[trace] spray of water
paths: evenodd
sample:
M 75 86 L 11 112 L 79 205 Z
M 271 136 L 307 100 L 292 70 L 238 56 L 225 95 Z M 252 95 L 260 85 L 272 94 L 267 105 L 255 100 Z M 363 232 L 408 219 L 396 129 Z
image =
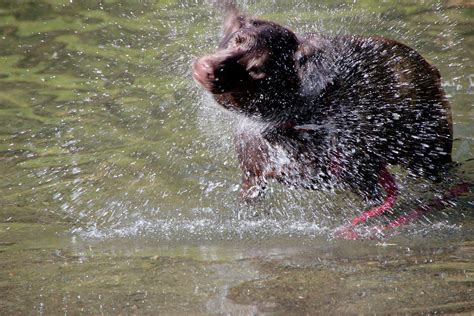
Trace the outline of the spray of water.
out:
M 134 151 L 128 165 L 103 165 L 99 167 L 97 177 L 122 178 L 123 168 L 133 175 L 128 182 L 121 183 L 114 189 L 104 188 L 101 203 L 89 198 L 89 190 L 101 191 L 101 185 L 90 186 L 79 180 L 70 184 L 70 196 L 56 195 L 55 200 L 65 200 L 61 209 L 76 222 L 74 232 L 89 237 L 124 237 L 148 234 L 167 239 L 255 238 L 281 234 L 286 235 L 327 236 L 332 227 L 345 222 L 367 205 L 357 197 L 347 192 L 338 192 L 330 186 L 324 190 L 312 191 L 271 183 L 267 186 L 268 196 L 253 205 L 244 205 L 238 198 L 240 174 L 234 151 L 233 134 L 240 130 L 263 129 L 262 124 L 219 108 L 211 98 L 192 82 L 190 64 L 195 57 L 213 50 L 220 36 L 221 13 L 209 2 L 185 21 L 171 18 L 159 20 L 157 28 L 164 31 L 164 45 L 159 48 L 156 59 L 160 66 L 160 75 L 177 74 L 182 79 L 170 81 L 154 99 L 148 130 L 155 128 L 154 122 L 161 121 L 160 132 L 144 135 L 151 143 Z M 301 33 L 315 32 L 333 35 L 350 34 L 381 35 L 401 41 L 420 51 L 441 68 L 444 76 L 450 79 L 458 76 L 465 61 L 461 60 L 460 39 L 447 11 L 439 1 L 409 10 L 387 8 L 384 4 L 370 10 L 356 3 L 339 5 L 298 3 L 289 5 L 275 0 L 272 5 L 249 1 L 238 4 L 244 12 L 273 19 Z M 424 201 L 433 195 L 433 187 L 425 180 L 407 181 L 402 170 L 395 174 L 402 195 L 395 211 Z M 285 153 L 272 158 L 285 164 Z M 165 125 L 170 116 L 175 119 L 176 125 Z M 80 172 L 82 168 L 78 164 L 71 172 Z M 414 228 L 413 233 L 427 227 L 422 225 Z M 423 222 L 431 228 L 429 218 Z M 161 146 L 160 150 L 152 150 L 153 146 Z M 147 61 L 143 61 L 142 67 L 148 67 Z

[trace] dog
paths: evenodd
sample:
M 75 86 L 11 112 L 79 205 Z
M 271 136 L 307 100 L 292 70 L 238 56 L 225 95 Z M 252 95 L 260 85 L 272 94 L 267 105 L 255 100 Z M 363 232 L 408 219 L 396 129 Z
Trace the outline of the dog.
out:
M 235 147 L 243 175 L 240 196 L 248 202 L 263 195 L 268 179 L 274 179 L 287 185 L 315 189 L 333 189 L 350 190 L 367 201 L 379 199 L 380 205 L 367 211 L 352 221 L 351 226 L 355 226 L 383 213 L 393 207 L 398 193 L 396 182 L 388 169 L 387 165 L 402 165 L 411 175 L 438 181 L 442 170 L 450 164 L 453 138 L 451 110 L 440 83 L 440 72 L 413 49 L 397 41 L 380 37 L 348 36 L 333 36 L 317 34 L 298 35 L 280 24 L 243 15 L 234 7 L 228 10 L 224 25 L 222 38 L 216 52 L 196 59 L 193 64 L 193 78 L 211 94 L 220 106 L 248 117 L 263 126 L 258 130 L 238 130 L 235 135 Z

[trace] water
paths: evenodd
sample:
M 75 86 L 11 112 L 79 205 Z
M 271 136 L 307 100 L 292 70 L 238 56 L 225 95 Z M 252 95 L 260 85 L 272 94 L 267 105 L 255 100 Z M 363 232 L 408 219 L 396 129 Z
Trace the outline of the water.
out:
M 253 207 L 242 206 L 237 199 L 240 174 L 232 148 L 231 131 L 241 121 L 214 106 L 210 98 L 191 80 L 191 59 L 213 50 L 219 37 L 221 17 L 210 1 L 96 1 L 56 0 L 0 1 L 0 276 L 0 313 L 143 313 L 147 312 L 220 314 L 289 313 L 380 313 L 388 311 L 401 313 L 468 312 L 474 311 L 474 240 L 473 193 L 463 196 L 444 211 L 430 215 L 379 240 L 347 241 L 331 238 L 331 230 L 357 214 L 364 204 L 349 193 L 328 193 L 293 190 L 273 185 L 267 198 Z M 414 47 L 440 68 L 453 109 L 455 140 L 454 159 L 462 163 L 449 177 L 474 182 L 473 93 L 474 10 L 471 1 L 425 2 L 417 5 L 410 1 L 397 3 L 324 1 L 312 4 L 304 1 L 245 1 L 240 5 L 249 12 L 287 25 L 299 32 L 378 34 L 397 39 Z M 403 192 L 397 211 L 404 212 L 442 190 L 421 181 L 406 181 L 402 170 L 396 173 Z

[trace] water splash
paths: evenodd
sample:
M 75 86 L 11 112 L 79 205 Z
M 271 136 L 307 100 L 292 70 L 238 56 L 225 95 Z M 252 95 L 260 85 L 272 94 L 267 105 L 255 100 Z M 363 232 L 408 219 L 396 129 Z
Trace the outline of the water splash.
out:
M 1 73 L 4 128 L 2 161 L 5 165 L 2 205 L 6 205 L 5 218 L 21 218 L 25 212 L 28 220 L 64 221 L 78 233 L 96 232 L 97 236 L 146 234 L 148 229 L 159 234 L 163 224 L 163 235 L 186 236 L 191 224 L 196 221 L 195 235 L 210 235 L 222 225 L 230 236 L 253 228 L 271 234 L 274 226 L 279 233 L 318 234 L 354 215 L 365 205 L 346 193 L 325 193 L 287 189 L 271 183 L 269 190 L 275 191 L 257 206 L 246 208 L 241 206 L 238 197 L 240 175 L 233 147 L 232 131 L 241 123 L 240 118 L 221 110 L 192 82 L 190 65 L 194 57 L 215 49 L 220 35 L 222 16 L 213 6 L 213 1 L 174 3 L 157 7 L 147 2 L 117 6 L 107 3 L 100 5 L 76 1 L 65 5 L 43 5 L 49 10 L 33 10 L 25 4 L 13 8 L 18 19 L 4 20 L 2 45 L 4 68 Z M 243 11 L 287 25 L 299 33 L 314 32 L 338 34 L 382 35 L 399 40 L 419 50 L 441 68 L 445 82 L 466 76 L 463 70 L 470 63 L 457 24 L 466 22 L 456 8 L 446 8 L 442 1 L 394 6 L 385 2 L 368 7 L 363 3 L 342 4 L 330 2 L 241 1 Z M 464 88 L 448 90 L 455 112 L 456 129 L 459 139 L 454 157 L 459 160 L 468 160 L 474 151 L 468 98 Z M 407 205 L 425 198 L 418 188 L 405 196 Z

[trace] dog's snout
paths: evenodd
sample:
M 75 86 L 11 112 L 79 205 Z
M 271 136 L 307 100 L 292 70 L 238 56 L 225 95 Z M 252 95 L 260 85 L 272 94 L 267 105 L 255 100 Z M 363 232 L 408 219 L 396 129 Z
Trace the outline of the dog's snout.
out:
M 213 67 L 209 60 L 206 59 L 206 58 L 202 58 L 197 60 L 193 63 L 193 76 L 198 82 L 203 83 L 206 81 L 212 80 L 214 75 L 214 72 Z

